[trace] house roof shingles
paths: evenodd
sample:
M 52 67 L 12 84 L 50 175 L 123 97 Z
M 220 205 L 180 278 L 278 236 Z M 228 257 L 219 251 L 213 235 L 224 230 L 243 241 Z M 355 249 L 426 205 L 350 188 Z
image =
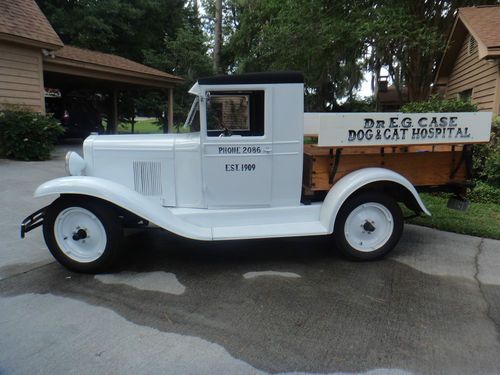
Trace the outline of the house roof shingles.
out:
M 459 8 L 459 16 L 476 35 L 479 40 L 488 48 L 500 47 L 500 6 L 480 6 L 476 7 Z
M 55 58 L 54 62 L 73 62 L 84 63 L 107 68 L 119 69 L 124 71 L 142 74 L 155 77 L 162 77 L 167 79 L 181 82 L 183 80 L 180 77 L 149 67 L 133 61 L 119 56 L 90 50 L 66 45 L 64 47 L 56 51 L 55 52 Z
M 445 49 L 435 74 L 434 83 L 438 85 L 442 84 L 441 78 L 445 78 L 449 75 L 463 43 L 469 33 L 477 40 L 479 52 L 479 59 L 490 58 L 500 58 L 500 6 L 496 5 L 487 5 L 482 6 L 459 8 L 454 24 L 449 34 Z
M 63 43 L 52 27 L 47 19 L 34 0 L 0 0 L 0 39 L 10 37 L 17 37 L 29 44 L 35 43 L 45 47 L 56 48 L 63 46 Z

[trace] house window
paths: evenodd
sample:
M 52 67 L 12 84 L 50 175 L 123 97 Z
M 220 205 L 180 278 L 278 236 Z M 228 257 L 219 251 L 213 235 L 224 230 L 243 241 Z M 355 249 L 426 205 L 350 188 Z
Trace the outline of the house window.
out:
M 468 42 L 468 47 L 467 45 L 468 51 L 468 55 L 472 55 L 474 53 L 476 46 L 477 48 L 477 43 L 475 39 L 472 35 L 469 35 Z
M 471 101 L 472 99 L 472 89 L 468 89 L 463 91 L 458 94 L 458 98 L 463 101 Z
M 251 136 L 260 136 L 264 135 L 264 91 L 234 92 L 212 92 L 208 94 L 206 115 L 207 119 L 207 136 L 228 136 L 232 135 Z

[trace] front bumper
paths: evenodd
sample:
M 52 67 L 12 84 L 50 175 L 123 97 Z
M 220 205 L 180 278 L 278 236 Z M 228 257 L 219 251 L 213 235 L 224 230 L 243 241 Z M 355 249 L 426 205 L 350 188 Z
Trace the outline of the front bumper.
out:
M 45 207 L 33 213 L 24 219 L 21 224 L 20 232 L 21 238 L 24 238 L 26 233 L 42 225 L 43 223 L 44 213 Z

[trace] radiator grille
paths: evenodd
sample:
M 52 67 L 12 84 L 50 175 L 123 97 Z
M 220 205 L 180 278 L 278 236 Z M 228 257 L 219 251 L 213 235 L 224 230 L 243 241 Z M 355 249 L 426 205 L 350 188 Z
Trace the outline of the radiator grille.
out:
M 161 161 L 133 161 L 134 183 L 134 189 L 141 194 L 145 195 L 150 196 L 162 195 L 162 184 Z

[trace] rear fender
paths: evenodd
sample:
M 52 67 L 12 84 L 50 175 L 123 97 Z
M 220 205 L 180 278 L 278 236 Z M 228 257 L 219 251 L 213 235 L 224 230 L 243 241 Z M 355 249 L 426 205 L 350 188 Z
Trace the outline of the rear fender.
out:
M 350 196 L 368 185 L 375 183 L 382 183 L 386 182 L 396 184 L 410 193 L 414 201 L 413 206 L 418 207 L 420 211 L 430 216 L 431 215 L 425 206 L 413 185 L 403 176 L 391 170 L 382 168 L 365 168 L 353 172 L 343 177 L 337 182 L 333 186 L 328 193 L 322 205 L 320 213 L 320 220 L 322 225 L 332 234 L 336 217 L 341 207 Z
M 69 176 L 55 179 L 44 183 L 37 188 L 34 194 L 35 197 L 40 197 L 58 194 L 73 194 L 84 195 L 98 198 L 112 203 L 152 223 L 169 231 L 184 237 L 200 240 L 212 240 L 212 232 L 211 228 L 203 227 L 189 223 L 172 214 L 168 208 L 161 206 L 160 201 L 156 202 L 120 184 L 100 178 L 85 176 Z

